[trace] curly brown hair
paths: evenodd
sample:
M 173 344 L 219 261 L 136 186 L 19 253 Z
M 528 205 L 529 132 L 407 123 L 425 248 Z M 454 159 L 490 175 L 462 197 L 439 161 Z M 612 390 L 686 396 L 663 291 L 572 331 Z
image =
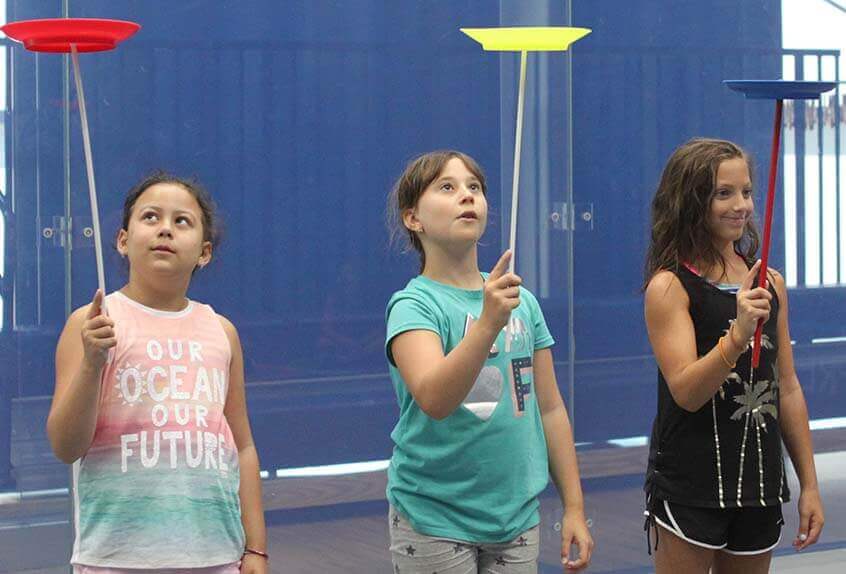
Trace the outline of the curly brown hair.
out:
M 651 239 L 646 258 L 644 290 L 655 273 L 662 270 L 677 271 L 681 263 L 698 261 L 704 267 L 703 271 L 707 274 L 716 267 L 725 272 L 726 260 L 713 244 L 707 221 L 708 213 L 715 190 L 717 171 L 723 161 L 736 158 L 745 160 L 752 177 L 753 167 L 751 158 L 740 146 L 725 140 L 702 138 L 695 138 L 678 147 L 670 157 L 664 169 L 652 204 L 651 227 Z M 752 264 L 759 245 L 759 233 L 751 217 L 747 222 L 741 237 L 734 245 L 735 251 L 745 259 L 748 264 Z

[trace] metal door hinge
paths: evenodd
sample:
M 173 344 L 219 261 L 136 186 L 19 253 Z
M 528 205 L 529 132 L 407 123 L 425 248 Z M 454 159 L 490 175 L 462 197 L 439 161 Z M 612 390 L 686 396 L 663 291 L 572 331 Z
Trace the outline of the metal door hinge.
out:
M 48 216 L 38 218 L 38 226 L 42 238 L 48 245 L 63 248 L 68 245 L 74 248 L 93 247 L 93 230 L 90 216 L 76 216 L 69 218 L 62 216 Z
M 576 231 L 581 230 L 592 231 L 594 226 L 594 208 L 593 203 L 580 203 L 570 204 L 563 202 L 555 202 L 553 205 L 553 210 L 550 214 L 549 219 L 554 229 L 561 231 Z

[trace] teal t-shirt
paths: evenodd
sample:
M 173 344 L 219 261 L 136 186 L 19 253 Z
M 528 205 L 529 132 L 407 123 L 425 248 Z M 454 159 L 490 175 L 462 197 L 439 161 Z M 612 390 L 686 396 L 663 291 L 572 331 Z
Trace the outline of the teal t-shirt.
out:
M 390 373 L 400 407 L 399 421 L 390 436 L 395 444 L 388 472 L 387 497 L 419 533 L 467 542 L 492 543 L 509 541 L 540 522 L 537 497 L 549 481 L 547 449 L 532 374 L 533 352 L 554 344 L 537 301 L 527 289 L 520 288 L 521 303 L 512 313 L 513 340 L 508 342 L 505 329 L 499 334 L 473 387 L 461 406 L 446 418 L 439 421 L 426 415 L 415 402 L 393 361 L 390 342 L 398 335 L 409 330 L 428 330 L 439 334 L 445 355 L 458 345 L 483 308 L 483 291 L 461 289 L 418 276 L 391 297 L 387 307 L 387 333 L 386 344 Z

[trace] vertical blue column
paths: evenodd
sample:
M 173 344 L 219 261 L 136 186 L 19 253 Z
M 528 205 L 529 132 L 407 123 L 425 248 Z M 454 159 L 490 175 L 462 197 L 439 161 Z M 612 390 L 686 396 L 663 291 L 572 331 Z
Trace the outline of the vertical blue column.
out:
M 0 364 L 7 367 L 0 370 L 0 490 L 14 488 L 15 482 L 11 472 L 12 468 L 11 461 L 11 435 L 12 427 L 11 423 L 12 375 L 14 369 L 7 368 L 15 363 L 12 362 L 13 342 L 10 330 L 5 328 L 0 331 Z M 8 305 L 4 296 L 3 304 L 5 312 Z
M 14 245 L 12 229 L 13 224 L 9 178 L 11 170 L 6 169 L 6 179 L 0 182 L 3 193 L 0 197 L 0 213 L 3 217 L 3 251 L 0 256 L 4 261 L 4 271 L 0 283 L 0 313 L 3 317 L 0 321 L 0 365 L 4 365 L 0 370 L 0 489 L 14 488 L 14 480 L 11 474 L 11 425 L 12 373 L 14 342 L 11 329 L 12 311 L 12 292 L 14 264 L 13 249 Z M 6 159 L 8 163 L 10 154 L 11 131 L 10 127 L 11 117 L 7 107 L 3 112 L 4 137 L 2 143 L 7 151 Z M 10 69 L 11 51 L 6 50 L 6 70 Z M 10 82 L 6 82 L 6 102 L 10 101 Z

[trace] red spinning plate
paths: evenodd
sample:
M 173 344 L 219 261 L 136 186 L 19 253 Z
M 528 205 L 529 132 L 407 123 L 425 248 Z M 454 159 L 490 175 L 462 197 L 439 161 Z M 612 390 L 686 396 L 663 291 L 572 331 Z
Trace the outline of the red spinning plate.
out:
M 132 36 L 142 26 L 133 22 L 120 20 L 79 18 L 56 18 L 19 21 L 6 24 L 0 28 L 9 38 L 23 43 L 26 49 L 31 51 L 65 53 L 70 52 L 72 43 L 76 46 L 78 52 L 91 52 L 111 50 L 120 42 Z

